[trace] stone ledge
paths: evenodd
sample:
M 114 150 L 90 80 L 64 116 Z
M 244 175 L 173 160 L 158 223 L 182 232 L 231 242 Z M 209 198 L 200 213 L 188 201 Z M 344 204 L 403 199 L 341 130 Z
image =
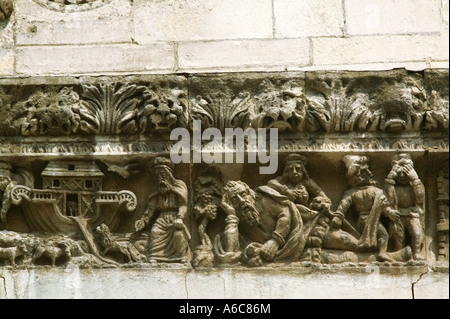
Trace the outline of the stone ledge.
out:
M 414 282 L 414 297 L 420 299 L 448 299 L 448 274 L 422 271 L 423 269 L 406 273 L 391 275 L 379 273 L 376 267 L 367 268 L 366 273 L 336 273 L 326 272 L 304 273 L 293 271 L 274 272 L 267 269 L 262 270 L 232 269 L 199 270 L 193 271 L 182 269 L 122 269 L 82 270 L 75 267 L 63 269 L 40 268 L 24 270 L 0 270 L 3 285 L 0 289 L 0 297 L 7 299 L 45 299 L 49 298 L 64 299 L 202 299 L 354 299 L 412 299 L 412 287 Z

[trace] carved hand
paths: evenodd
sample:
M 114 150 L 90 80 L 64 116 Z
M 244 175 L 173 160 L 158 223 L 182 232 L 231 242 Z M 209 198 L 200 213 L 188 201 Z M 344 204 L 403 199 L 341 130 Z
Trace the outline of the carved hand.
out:
M 136 231 L 140 231 L 146 227 L 144 226 L 146 226 L 144 221 L 141 219 L 137 221 L 136 220 L 135 227 Z
M 330 223 L 331 228 L 334 229 L 340 229 L 342 225 L 342 219 L 336 216 L 337 217 L 333 217 Z
M 181 230 L 183 228 L 183 224 L 184 224 L 182 219 L 180 218 L 176 218 L 174 221 L 174 226 L 176 230 Z
M 287 190 L 286 192 L 286 196 L 290 199 L 288 200 L 294 201 L 296 200 L 298 195 L 296 191 L 294 190 Z
M 410 180 L 413 181 L 418 180 L 419 178 L 417 173 L 413 167 L 412 164 L 408 164 L 404 166 L 404 170 Z
M 309 195 L 305 192 L 301 190 L 294 190 L 294 193 L 298 199 L 300 199 L 305 200 L 308 196 Z
M 388 179 L 395 180 L 397 176 L 398 172 L 400 168 L 398 164 L 395 164 L 389 173 L 387 177 Z
M 232 206 L 227 203 L 223 201 L 221 203 L 221 207 L 224 211 L 226 215 L 230 215 L 235 216 L 236 214 L 235 210 Z
M 311 209 L 318 211 L 319 211 L 326 210 L 324 211 L 330 210 L 331 206 L 331 201 L 329 198 L 321 196 L 317 196 L 312 200 L 310 205 Z
M 391 209 L 390 209 L 388 214 L 388 218 L 392 221 L 398 223 L 401 221 L 400 217 L 400 213 L 398 211 Z

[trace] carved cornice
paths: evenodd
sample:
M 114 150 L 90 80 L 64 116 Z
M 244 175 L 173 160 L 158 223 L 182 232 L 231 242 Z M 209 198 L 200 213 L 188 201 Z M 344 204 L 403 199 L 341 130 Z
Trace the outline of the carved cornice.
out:
M 192 129 L 193 120 L 200 120 L 203 129 L 216 128 L 222 132 L 227 128 L 278 128 L 280 149 L 320 151 L 383 150 L 437 150 L 448 151 L 449 100 L 448 87 L 448 70 L 427 70 L 423 72 L 409 72 L 404 69 L 378 72 L 239 73 L 223 74 L 114 77 L 6 79 L 0 80 L 0 154 L 47 154 L 49 149 L 64 149 L 69 155 L 73 149 L 95 150 L 102 148 L 102 140 L 120 138 L 117 149 L 128 150 L 136 146 L 136 153 L 152 148 L 147 140 L 156 139 L 169 142 L 169 133 L 175 128 Z M 77 142 L 63 137 L 77 137 Z

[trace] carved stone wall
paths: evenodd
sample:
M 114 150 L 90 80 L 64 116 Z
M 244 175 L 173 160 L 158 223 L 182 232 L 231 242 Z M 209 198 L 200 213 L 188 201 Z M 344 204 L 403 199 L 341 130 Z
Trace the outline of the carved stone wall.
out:
M 421 73 L 397 70 L 380 72 L 239 73 L 215 75 L 43 78 L 37 83 L 33 81 L 2 80 L 1 89 L 2 237 L 3 267 L 26 267 L 38 265 L 62 266 L 73 263 L 81 267 L 96 268 L 111 265 L 138 267 L 171 261 L 197 267 L 287 265 L 300 268 L 304 262 L 358 266 L 373 262 L 388 267 L 418 267 L 448 262 L 448 157 L 448 70 L 427 70 Z M 209 139 L 190 144 L 189 161 L 175 165 L 171 159 L 171 149 L 180 141 L 169 135 L 176 128 L 195 134 L 194 121 L 201 124 L 201 134 L 212 128 L 224 133 L 228 129 L 277 129 L 276 170 L 270 174 L 259 174 L 261 163 L 248 161 L 253 151 L 243 144 L 246 161 L 225 162 L 225 136 L 218 142 L 213 163 L 205 161 Z M 198 146 L 202 147 L 200 163 L 190 161 Z M 242 208 L 238 198 L 246 203 Z
M 448 0 L 379 0 L 322 0 L 308 1 L 286 0 L 193 0 L 132 0 L 2 0 L 0 6 L 0 76 L 70 76 L 84 74 L 177 73 L 262 71 L 369 70 L 382 70 L 396 68 L 419 70 L 427 68 L 448 68 Z

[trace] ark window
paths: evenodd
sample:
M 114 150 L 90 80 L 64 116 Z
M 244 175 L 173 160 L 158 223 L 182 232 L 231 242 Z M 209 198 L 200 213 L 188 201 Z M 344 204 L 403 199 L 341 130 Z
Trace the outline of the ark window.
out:
M 93 184 L 91 180 L 86 180 L 85 183 L 85 188 L 87 189 L 91 189 L 93 186 Z

